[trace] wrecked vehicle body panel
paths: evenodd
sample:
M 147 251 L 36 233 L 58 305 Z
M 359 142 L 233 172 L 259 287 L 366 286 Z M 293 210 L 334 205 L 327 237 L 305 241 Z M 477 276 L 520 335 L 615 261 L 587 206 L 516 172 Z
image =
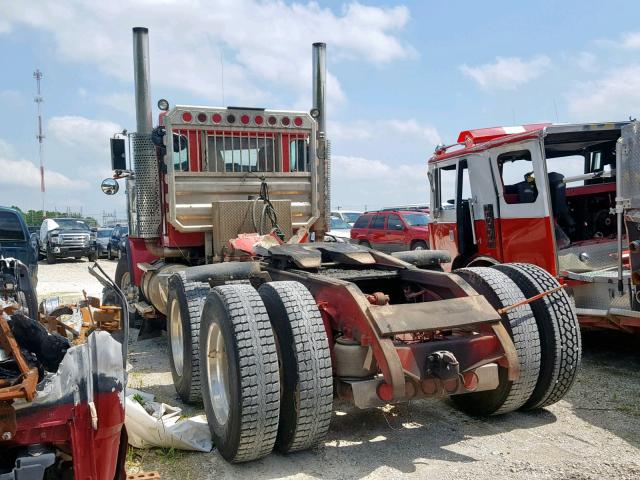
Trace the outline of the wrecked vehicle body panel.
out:
M 122 346 L 106 332 L 97 331 L 88 336 L 87 343 L 69 348 L 56 373 L 48 374 L 38 383 L 34 400 L 29 402 L 23 399 L 16 400 L 10 405 L 5 404 L 0 412 L 0 479 L 20 478 L 11 475 L 11 465 L 23 465 L 37 456 L 47 463 L 51 453 L 55 455 L 55 463 L 48 468 L 61 476 L 72 469 L 74 478 L 109 479 L 120 478 L 120 472 L 124 473 L 124 454 L 126 446 L 126 435 L 123 428 L 124 420 L 124 392 L 125 380 L 122 362 Z M 33 454 L 34 445 L 39 446 L 37 455 Z

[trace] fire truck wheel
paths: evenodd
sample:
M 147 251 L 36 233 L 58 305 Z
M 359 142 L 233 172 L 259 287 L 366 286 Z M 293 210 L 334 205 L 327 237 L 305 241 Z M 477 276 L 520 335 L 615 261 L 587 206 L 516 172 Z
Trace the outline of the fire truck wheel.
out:
M 422 241 L 416 241 L 412 243 L 410 249 L 413 250 L 426 250 L 429 248 L 426 242 Z
M 503 323 L 512 338 L 520 365 L 520 377 L 511 383 L 507 378 L 507 369 L 499 367 L 499 387 L 495 390 L 451 396 L 453 403 L 463 411 L 472 415 L 483 416 L 510 412 L 519 408 L 528 400 L 536 385 L 540 369 L 540 340 L 535 318 L 529 306 L 525 305 L 509 311 L 503 315 Z M 516 303 L 525 299 L 517 285 L 504 274 L 487 267 L 464 268 L 455 271 L 480 294 L 484 295 L 491 305 L 497 309 Z
M 565 290 L 560 290 L 531 303 L 531 307 L 537 322 L 542 350 L 540 375 L 536 387 L 528 401 L 523 405 L 523 409 L 529 410 L 545 407 L 558 401 L 567 393 L 574 381 L 578 371 L 581 359 L 581 338 L 577 316 L 573 302 Z M 493 268 L 506 274 L 518 285 L 526 299 L 559 286 L 558 281 L 544 269 L 534 265 L 513 263 L 493 266 Z
M 184 271 L 172 275 L 168 282 L 167 319 L 167 332 L 169 347 L 169 354 L 170 368 L 176 390 L 182 400 L 186 403 L 195 403 L 202 401 L 201 388 L 199 343 L 200 325 L 202 309 L 205 299 L 211 287 L 206 283 L 187 281 Z
M 266 307 L 277 340 L 280 368 L 281 394 L 280 421 L 275 448 L 284 453 L 308 449 L 322 443 L 328 431 L 332 412 L 333 390 L 331 356 L 327 337 L 321 314 L 312 295 L 303 284 L 293 281 L 264 283 L 258 290 Z
M 371 248 L 371 244 L 367 241 L 365 240 L 361 240 L 358 244 L 364 247 Z
M 212 289 L 206 299 L 202 312 L 200 344 L 200 361 L 203 401 L 214 444 L 224 458 L 232 462 L 243 462 L 262 458 L 272 451 L 277 436 L 280 407 L 280 382 L 276 344 L 271 324 L 263 302 L 255 289 L 247 284 L 229 284 Z

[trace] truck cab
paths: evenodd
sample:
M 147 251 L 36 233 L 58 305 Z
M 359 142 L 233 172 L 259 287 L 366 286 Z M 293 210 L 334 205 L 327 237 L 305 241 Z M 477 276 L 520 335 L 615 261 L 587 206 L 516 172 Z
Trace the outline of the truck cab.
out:
M 14 258 L 20 261 L 27 266 L 34 289 L 37 284 L 38 262 L 37 252 L 25 221 L 22 214 L 18 211 L 12 208 L 0 207 L 0 255 L 5 258 Z
M 446 268 L 452 269 L 468 266 L 483 266 L 506 262 L 528 262 L 542 267 L 568 285 L 574 297 L 583 324 L 628 329 L 640 328 L 635 287 L 629 266 L 628 233 L 618 226 L 618 211 L 621 224 L 623 215 L 621 175 L 629 162 L 621 155 L 620 144 L 626 138 L 634 138 L 634 133 L 622 134 L 633 126 L 628 122 L 595 124 L 535 124 L 516 127 L 500 127 L 461 131 L 456 144 L 438 147 L 429 161 L 432 214 L 430 234 L 432 248 L 448 250 L 453 260 Z

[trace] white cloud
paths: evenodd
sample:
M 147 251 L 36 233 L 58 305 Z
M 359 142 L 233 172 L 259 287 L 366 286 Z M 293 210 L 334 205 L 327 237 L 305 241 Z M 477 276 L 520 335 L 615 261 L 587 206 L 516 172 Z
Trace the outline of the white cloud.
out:
M 415 51 L 397 37 L 409 20 L 409 11 L 405 6 L 385 7 L 364 6 L 356 2 L 346 4 L 338 14 L 316 2 L 302 3 L 286 3 L 282 1 L 238 0 L 193 0 L 189 2 L 165 1 L 157 5 L 146 0 L 98 2 L 87 0 L 70 0 L 62 4 L 56 0 L 44 0 L 35 8 L 26 8 L 18 2 L 9 2 L 3 6 L 3 22 L 5 32 L 12 24 L 22 24 L 49 32 L 56 52 L 60 57 L 68 61 L 95 65 L 103 72 L 125 81 L 132 80 L 131 25 L 144 25 L 150 27 L 152 86 L 159 89 L 168 87 L 183 89 L 209 100 L 222 102 L 220 56 L 224 56 L 224 78 L 225 104 L 236 98 L 245 102 L 272 100 L 266 92 L 272 91 L 270 83 L 292 90 L 298 95 L 303 92 L 308 95 L 310 80 L 310 46 L 313 41 L 327 41 L 331 59 L 346 58 L 380 65 L 415 55 Z M 336 78 L 328 74 L 328 96 L 333 102 L 345 96 Z
M 600 79 L 579 84 L 567 95 L 568 107 L 570 113 L 575 121 L 593 121 L 622 120 L 632 116 L 637 116 L 640 109 L 640 64 L 612 70 Z
M 97 97 L 98 102 L 120 112 L 133 116 L 135 112 L 135 102 L 134 95 L 130 93 L 116 92 L 106 95 Z
M 16 186 L 40 188 L 40 167 L 33 162 L 25 159 L 18 158 L 13 148 L 6 142 L 0 139 L 0 171 L 5 172 L 11 172 L 0 175 L 0 184 L 7 185 L 12 187 Z M 88 188 L 89 183 L 85 181 L 72 179 L 56 171 L 45 169 L 45 185 L 47 189 L 51 188 L 56 189 L 63 188 L 84 189 Z
M 463 64 L 460 68 L 463 73 L 474 80 L 481 88 L 489 90 L 495 89 L 514 90 L 518 87 L 533 80 L 541 75 L 551 66 L 551 62 L 550 58 L 544 55 L 539 55 L 528 60 L 524 60 L 518 57 L 496 57 L 495 63 L 489 63 L 477 66 L 470 66 Z
M 640 49 L 640 32 L 635 32 L 631 33 L 628 33 L 623 36 L 621 44 L 624 48 L 633 49 Z
M 596 66 L 596 56 L 590 52 L 582 51 L 573 56 L 572 60 L 578 67 L 586 71 L 594 71 Z
M 332 205 L 355 208 L 378 208 L 386 206 L 413 203 L 428 203 L 427 168 L 426 161 L 416 164 L 390 162 L 356 156 L 333 155 L 332 160 Z M 360 204 L 352 204 L 355 198 Z
M 441 142 L 441 138 L 436 128 L 430 125 L 422 124 L 414 119 L 392 119 L 369 122 L 363 121 L 359 121 L 347 124 L 340 122 L 329 122 L 329 129 L 330 138 L 344 140 L 356 141 L 372 139 L 381 132 L 385 132 L 385 138 L 398 137 L 410 138 L 429 145 L 435 145 Z
M 59 116 L 50 118 L 47 128 L 49 136 L 50 136 L 67 146 L 78 147 L 92 151 L 105 152 L 108 139 L 112 137 L 114 133 L 118 133 L 122 131 L 122 127 L 113 122 L 101 120 L 94 120 L 79 116 Z

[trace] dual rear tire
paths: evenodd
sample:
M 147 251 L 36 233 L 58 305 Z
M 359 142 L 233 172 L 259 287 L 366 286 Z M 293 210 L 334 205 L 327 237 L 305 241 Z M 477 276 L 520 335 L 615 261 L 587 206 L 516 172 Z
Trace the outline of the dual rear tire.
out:
M 200 330 L 200 377 L 202 381 L 202 398 L 214 443 L 223 457 L 232 462 L 246 462 L 266 456 L 274 447 L 283 453 L 310 448 L 323 441 L 329 428 L 333 392 L 331 362 L 328 343 L 321 316 L 310 293 L 304 286 L 296 282 L 273 282 L 262 285 L 258 291 L 246 284 L 231 284 L 213 288 L 206 298 L 202 312 Z
M 509 382 L 506 369 L 499 367 L 499 387 L 495 390 L 453 396 L 452 401 L 457 408 L 471 415 L 482 416 L 505 413 L 519 409 L 524 410 L 539 409 L 559 401 L 568 391 L 576 378 L 581 358 L 581 343 L 579 327 L 574 305 L 566 291 L 561 289 L 537 300 L 508 311 L 503 316 L 503 324 L 513 340 L 520 365 L 520 375 L 515 381 Z M 476 267 L 460 269 L 455 272 L 481 294 L 497 309 L 522 301 L 559 286 L 557 280 L 542 268 L 528 264 L 502 264 L 489 267 Z

